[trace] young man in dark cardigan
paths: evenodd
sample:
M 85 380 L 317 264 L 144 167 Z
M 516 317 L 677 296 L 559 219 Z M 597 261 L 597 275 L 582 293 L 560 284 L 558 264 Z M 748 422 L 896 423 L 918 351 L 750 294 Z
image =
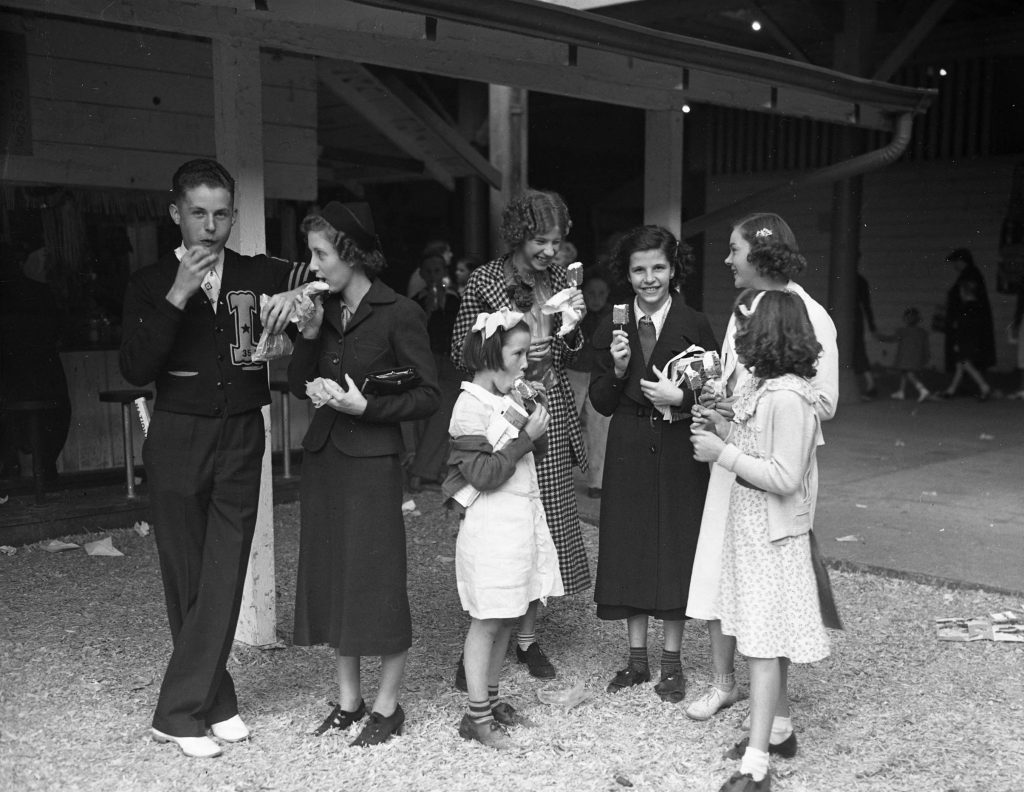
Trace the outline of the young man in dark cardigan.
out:
M 170 215 L 182 232 L 182 246 L 134 274 L 126 291 L 120 369 L 126 380 L 137 387 L 156 381 L 156 404 L 143 453 L 155 523 L 156 539 L 174 648 L 164 677 L 152 725 L 152 734 L 158 742 L 175 742 L 188 757 L 219 756 L 221 746 L 206 734 L 230 743 L 247 739 L 250 732 L 239 716 L 233 682 L 225 666 L 233 641 L 256 519 L 265 437 L 261 408 L 270 402 L 265 363 L 251 360 L 260 333 L 260 294 L 273 295 L 263 313 L 263 330 L 278 333 L 286 327 L 294 294 L 284 290 L 297 283 L 304 269 L 263 255 L 247 257 L 225 248 L 236 218 L 233 177 L 214 160 L 192 160 L 182 165 L 173 176 Z

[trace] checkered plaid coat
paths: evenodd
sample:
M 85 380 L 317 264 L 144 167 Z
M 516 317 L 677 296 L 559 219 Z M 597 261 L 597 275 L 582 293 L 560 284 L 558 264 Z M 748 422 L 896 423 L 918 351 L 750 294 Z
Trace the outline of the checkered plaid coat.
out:
M 582 336 L 578 329 L 560 338 L 556 336 L 552 344 L 553 367 L 558 381 L 548 394 L 548 409 L 552 417 L 548 428 L 549 448 L 537 468 L 542 503 L 559 558 L 560 570 L 566 594 L 578 593 L 590 587 L 590 573 L 582 537 L 571 467 L 575 464 L 587 471 L 587 458 L 579 419 L 565 369 L 582 346 Z M 516 310 L 510 299 L 508 288 L 511 284 L 505 273 L 506 256 L 479 267 L 472 273 L 463 296 L 452 337 L 451 358 L 459 370 L 468 371 L 462 360 L 463 344 L 479 313 L 490 313 L 505 307 Z M 568 287 L 565 265 L 552 264 L 548 270 L 552 294 Z M 555 314 L 552 331 L 556 334 L 561 324 L 561 314 Z

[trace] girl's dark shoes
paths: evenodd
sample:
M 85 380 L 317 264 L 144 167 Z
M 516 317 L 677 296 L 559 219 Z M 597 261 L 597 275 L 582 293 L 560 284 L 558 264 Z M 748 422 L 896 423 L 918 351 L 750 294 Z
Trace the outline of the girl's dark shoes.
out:
M 787 759 L 795 757 L 797 753 L 797 739 L 794 731 L 786 740 L 778 744 L 773 744 L 769 743 L 768 752 L 771 755 Z M 724 759 L 732 759 L 737 760 L 742 759 L 744 753 L 749 743 L 749 737 L 745 737 L 738 742 L 727 752 L 723 756 Z
M 655 685 L 655 691 L 662 700 L 668 703 L 678 704 L 685 698 L 685 680 L 681 670 L 662 677 L 660 681 Z
M 400 705 L 396 705 L 396 709 L 392 715 L 386 717 L 375 711 L 371 712 L 367 723 L 356 739 L 351 743 L 351 747 L 362 747 L 381 744 L 389 740 L 392 735 L 400 735 L 404 732 L 405 714 Z
M 742 774 L 737 772 L 720 788 L 719 792 L 769 792 L 770 788 L 770 774 L 766 774 L 764 778 L 760 781 L 755 782 L 750 774 Z
M 522 714 L 509 704 L 505 702 L 498 702 L 492 709 L 492 715 L 495 721 L 500 725 L 504 727 L 520 726 L 530 728 L 536 726 L 535 722 Z
M 626 688 L 650 682 L 651 678 L 649 668 L 630 664 L 626 668 L 621 670 L 616 673 L 615 677 L 611 680 L 606 689 L 607 693 L 614 693 Z
M 360 721 L 366 714 L 365 702 L 361 700 L 359 705 L 356 710 L 352 712 L 348 712 L 344 710 L 338 705 L 334 705 L 334 708 L 330 714 L 318 728 L 313 732 L 314 736 L 320 736 L 331 730 L 345 730 L 354 723 Z
M 469 714 L 464 714 L 458 728 L 458 733 L 463 739 L 475 741 L 493 749 L 502 750 L 512 748 L 514 744 L 502 725 L 495 720 L 490 720 L 483 723 L 478 723 L 471 718 Z
M 524 663 L 528 665 L 529 672 L 534 678 L 548 679 L 553 678 L 557 675 L 555 669 L 541 649 L 538 642 L 534 642 L 529 645 L 528 649 L 524 651 L 517 644 L 516 649 L 516 654 L 517 660 L 520 664 Z

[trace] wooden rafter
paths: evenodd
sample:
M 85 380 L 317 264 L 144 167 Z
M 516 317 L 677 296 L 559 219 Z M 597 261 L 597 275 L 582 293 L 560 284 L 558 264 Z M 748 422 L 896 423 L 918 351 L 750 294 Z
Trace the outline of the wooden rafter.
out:
M 889 79 L 905 62 L 937 24 L 956 0 L 937 0 L 919 17 L 898 46 L 892 49 L 879 67 L 875 70 L 872 79 L 885 81 Z
M 437 160 L 416 136 L 395 120 L 408 115 L 408 109 L 394 98 L 390 90 L 362 65 L 346 61 L 333 61 L 322 59 L 317 64 L 318 79 L 322 84 L 356 111 L 370 124 L 413 159 L 422 161 L 427 172 L 450 191 L 455 189 L 455 176 Z
M 500 172 L 468 142 L 456 128 L 452 127 L 410 89 L 395 75 L 383 76 L 382 83 L 393 92 L 394 97 L 409 109 L 457 155 L 494 189 L 500 190 L 502 180 Z
M 790 38 L 782 27 L 764 7 L 762 3 L 757 0 L 747 0 L 747 5 L 767 32 L 789 53 L 790 57 L 805 63 L 811 63 L 812 61 L 796 42 Z

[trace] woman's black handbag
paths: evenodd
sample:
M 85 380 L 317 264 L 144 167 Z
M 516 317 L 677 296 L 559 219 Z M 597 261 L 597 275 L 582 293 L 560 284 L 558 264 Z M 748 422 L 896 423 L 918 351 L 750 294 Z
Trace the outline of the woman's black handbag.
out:
M 368 373 L 361 388 L 362 393 L 369 395 L 391 395 L 404 392 L 420 384 L 422 379 L 415 367 L 410 366 L 377 371 Z

